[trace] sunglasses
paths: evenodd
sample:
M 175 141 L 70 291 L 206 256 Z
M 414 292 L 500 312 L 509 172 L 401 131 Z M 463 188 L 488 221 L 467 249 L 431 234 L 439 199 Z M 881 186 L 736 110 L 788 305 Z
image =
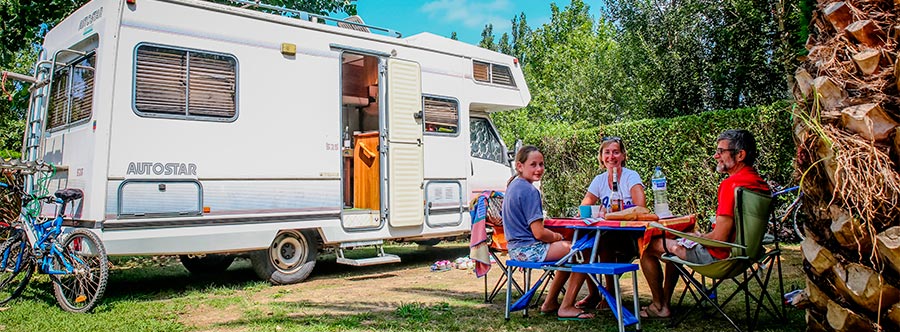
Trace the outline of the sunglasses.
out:
M 622 140 L 620 137 L 616 136 L 604 136 L 606 137 L 602 137 L 601 142 L 613 141 L 617 142 L 621 142 Z

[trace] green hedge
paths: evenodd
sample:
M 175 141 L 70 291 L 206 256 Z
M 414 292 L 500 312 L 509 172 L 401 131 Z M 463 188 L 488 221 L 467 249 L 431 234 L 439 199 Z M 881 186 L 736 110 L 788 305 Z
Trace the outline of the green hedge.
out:
M 789 104 L 783 102 L 765 106 L 733 110 L 708 112 L 697 115 L 665 119 L 652 119 L 606 125 L 587 129 L 578 129 L 563 125 L 539 125 L 518 133 L 525 143 L 537 145 L 544 153 L 547 168 L 542 185 L 547 213 L 552 216 L 571 214 L 583 197 L 592 178 L 600 173 L 597 152 L 601 137 L 618 136 L 624 138 L 628 156 L 627 167 L 639 173 L 647 188 L 648 205 L 652 207 L 653 197 L 648 185 L 655 166 L 661 166 L 668 179 L 668 195 L 672 212 L 676 214 L 697 213 L 702 221 L 708 220 L 715 206 L 717 187 L 724 176 L 714 171 L 715 161 L 712 157 L 717 136 L 726 129 L 747 129 L 755 135 L 760 153 L 756 166 L 764 178 L 786 185 L 791 180 L 796 149 L 792 137 Z M 505 128 L 501 122 L 498 127 Z

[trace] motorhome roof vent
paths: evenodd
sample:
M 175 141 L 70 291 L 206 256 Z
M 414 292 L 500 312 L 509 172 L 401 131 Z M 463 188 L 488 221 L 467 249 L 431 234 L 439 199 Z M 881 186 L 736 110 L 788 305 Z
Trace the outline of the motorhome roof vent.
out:
M 365 32 L 371 32 L 366 26 L 362 19 L 357 15 L 353 15 L 341 20 L 337 21 L 337 25 L 340 27 L 353 30 Z

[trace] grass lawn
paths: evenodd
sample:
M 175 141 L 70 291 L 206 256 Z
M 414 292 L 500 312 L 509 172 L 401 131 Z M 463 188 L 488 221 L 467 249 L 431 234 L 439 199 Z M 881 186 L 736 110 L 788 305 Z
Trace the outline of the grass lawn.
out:
M 426 250 L 414 245 L 387 246 L 386 251 L 400 255 L 404 263 L 382 266 L 354 267 L 335 264 L 333 255 L 320 256 L 316 269 L 309 280 L 298 285 L 273 286 L 257 280 L 247 260 L 238 259 L 226 273 L 209 276 L 192 276 L 172 257 L 142 258 L 115 258 L 106 296 L 92 314 L 68 314 L 57 307 L 49 280 L 45 275 L 34 278 L 23 296 L 0 309 L 0 331 L 361 331 L 617 331 L 611 312 L 600 312 L 595 320 L 562 323 L 553 316 L 543 316 L 533 309 L 527 318 L 515 312 L 509 322 L 503 319 L 503 293 L 487 305 L 483 300 L 483 280 L 475 278 L 471 271 L 430 272 L 430 264 L 437 260 L 467 256 L 468 249 L 465 243 L 447 243 Z M 669 328 L 666 321 L 643 321 L 643 331 L 730 331 L 730 324 L 719 316 L 693 314 L 677 328 Z M 799 246 L 787 246 L 784 265 L 786 289 L 803 288 L 803 278 Z M 759 323 L 762 331 L 805 331 L 804 311 L 788 308 L 788 322 L 776 322 L 763 313 Z M 725 310 L 742 318 L 742 299 L 727 306 Z M 638 275 L 642 305 L 650 301 L 643 277 Z M 622 283 L 627 296 L 630 300 L 631 278 L 623 278 Z M 494 269 L 488 277 L 492 284 L 500 273 Z M 372 255 L 359 249 L 350 255 Z M 777 282 L 770 292 L 778 293 Z

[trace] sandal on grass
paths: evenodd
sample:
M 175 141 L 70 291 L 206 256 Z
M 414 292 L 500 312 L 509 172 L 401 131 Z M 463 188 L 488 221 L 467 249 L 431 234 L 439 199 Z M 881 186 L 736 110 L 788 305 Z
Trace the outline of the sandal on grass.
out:
M 563 321 L 579 321 L 591 319 L 594 317 L 593 314 L 584 311 L 580 311 L 577 315 L 569 317 L 559 316 L 558 314 L 558 320 Z

